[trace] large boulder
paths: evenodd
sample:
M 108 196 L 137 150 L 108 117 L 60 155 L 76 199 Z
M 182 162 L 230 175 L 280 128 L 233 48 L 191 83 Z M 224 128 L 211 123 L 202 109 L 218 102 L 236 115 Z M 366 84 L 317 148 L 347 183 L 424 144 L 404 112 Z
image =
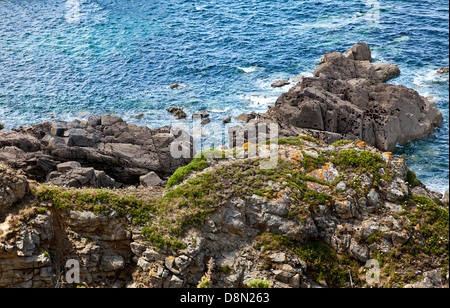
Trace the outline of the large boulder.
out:
M 24 170 L 28 177 L 44 182 L 51 172 L 57 171 L 59 164 L 69 162 L 77 162 L 84 168 L 93 168 L 101 178 L 110 184 L 114 181 L 127 184 L 139 184 L 139 177 L 147 174 L 152 171 L 156 173 L 161 177 L 171 175 L 176 169 L 189 163 L 195 152 L 192 139 L 181 131 L 173 132 L 170 127 L 151 129 L 147 127 L 128 124 L 117 116 L 107 114 L 102 116 L 92 115 L 88 121 L 58 122 L 47 122 L 30 127 L 24 127 L 11 131 L 2 131 L 0 137 L 0 160 L 15 168 Z M 189 148 L 190 157 L 173 158 L 170 151 L 171 146 L 174 141 L 183 141 L 183 146 Z M 73 183 L 71 174 L 77 174 L 75 178 L 80 179 L 78 170 L 63 176 L 52 175 L 52 180 L 59 178 L 59 183 L 65 179 Z M 102 171 L 111 177 L 111 181 L 98 172 Z M 98 183 L 98 180 L 90 181 L 87 183 Z

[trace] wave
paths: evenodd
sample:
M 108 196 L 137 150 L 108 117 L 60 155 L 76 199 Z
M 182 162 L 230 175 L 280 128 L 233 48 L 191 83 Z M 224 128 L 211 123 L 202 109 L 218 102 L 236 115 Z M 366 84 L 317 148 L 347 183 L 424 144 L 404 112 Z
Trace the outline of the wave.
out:
M 240 66 L 236 67 L 241 71 L 243 71 L 245 73 L 251 73 L 256 71 L 257 70 L 262 69 L 264 68 L 258 66 L 242 67 L 238 67 Z
M 245 96 L 245 99 L 250 101 L 254 104 L 251 104 L 251 107 L 262 107 L 270 105 L 275 103 L 278 97 L 277 95 L 260 95 L 250 94 Z
M 413 79 L 413 84 L 419 88 L 427 88 L 434 87 L 439 84 L 448 83 L 449 79 L 449 74 L 438 74 L 437 72 L 437 68 L 432 68 L 434 69 L 427 68 L 416 73 L 415 75 L 416 75 Z

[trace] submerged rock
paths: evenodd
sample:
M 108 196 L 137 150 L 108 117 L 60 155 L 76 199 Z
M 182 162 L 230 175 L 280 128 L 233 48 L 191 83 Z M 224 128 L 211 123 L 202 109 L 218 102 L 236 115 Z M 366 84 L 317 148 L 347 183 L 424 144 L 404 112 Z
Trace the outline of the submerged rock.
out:
M 291 83 L 287 80 L 283 79 L 282 80 L 278 80 L 273 82 L 271 85 L 272 88 L 276 88 L 285 86 Z

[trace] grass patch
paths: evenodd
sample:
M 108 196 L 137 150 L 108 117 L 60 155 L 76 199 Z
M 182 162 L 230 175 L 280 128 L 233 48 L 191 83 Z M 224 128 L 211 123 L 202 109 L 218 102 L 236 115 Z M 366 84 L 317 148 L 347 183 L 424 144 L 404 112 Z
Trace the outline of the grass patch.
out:
M 168 189 L 169 188 L 178 184 L 184 180 L 192 171 L 199 171 L 203 170 L 209 166 L 206 157 L 202 156 L 200 157 L 194 158 L 192 162 L 187 165 L 183 167 L 178 168 L 174 173 L 169 179 L 167 185 Z
M 261 234 L 255 239 L 254 248 L 264 251 L 287 251 L 296 255 L 307 263 L 308 270 L 305 274 L 317 282 L 320 280 L 325 280 L 329 286 L 338 287 L 344 287 L 349 281 L 349 276 L 348 271 L 352 271 L 353 283 L 357 284 L 361 283 L 358 278 L 358 269 L 360 265 L 357 261 L 338 254 L 336 251 L 326 244 L 320 241 L 311 241 L 304 243 L 299 243 L 289 240 L 282 236 L 267 232 Z
M 355 142 L 351 140 L 341 140 L 334 142 L 332 145 L 335 147 L 346 145 Z
M 423 183 L 417 178 L 415 173 L 413 171 L 409 170 L 407 172 L 407 181 L 412 187 L 419 186 Z
M 247 286 L 250 288 L 258 288 L 256 289 L 270 288 L 270 283 L 267 281 L 259 279 L 254 279 L 250 281 Z

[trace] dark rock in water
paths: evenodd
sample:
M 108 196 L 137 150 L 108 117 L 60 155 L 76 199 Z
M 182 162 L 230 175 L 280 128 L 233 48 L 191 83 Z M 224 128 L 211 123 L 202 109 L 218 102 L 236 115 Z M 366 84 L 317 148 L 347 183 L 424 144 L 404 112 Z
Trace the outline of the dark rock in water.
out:
M 439 74 L 448 74 L 450 71 L 449 67 L 442 67 L 436 72 Z
M 120 118 L 112 115 L 91 116 L 88 121 L 58 122 L 53 123 L 47 122 L 30 127 L 25 127 L 11 131 L 0 131 L 0 160 L 17 169 L 21 169 L 31 178 L 45 182 L 49 173 L 58 170 L 62 175 L 52 174 L 52 182 L 65 183 L 77 187 L 79 183 L 85 183 L 89 186 L 96 187 L 116 187 L 115 182 L 130 184 L 139 183 L 139 177 L 153 171 L 162 176 L 171 175 L 177 168 L 185 165 L 190 162 L 192 158 L 173 158 L 170 152 L 171 143 L 183 139 L 181 146 L 193 155 L 195 151 L 192 138 L 179 136 L 189 136 L 182 132 L 171 132 L 170 126 L 151 130 L 147 127 L 128 124 Z M 93 172 L 80 172 L 77 163 L 85 168 L 92 168 Z
M 176 107 L 172 107 L 167 110 L 170 113 L 174 114 L 177 118 L 178 119 L 186 118 L 187 116 L 185 112 L 184 112 L 182 108 Z
M 180 85 L 182 84 L 176 83 L 172 84 L 170 86 L 171 89 L 176 89 L 182 86 Z
M 206 112 L 202 111 L 202 112 L 192 114 L 192 118 L 195 119 L 205 119 L 209 117 L 211 115 Z
M 201 121 L 201 125 L 205 125 L 210 123 L 211 122 L 210 118 L 205 118 Z
M 278 80 L 272 83 L 271 86 L 271 87 L 275 88 L 280 87 L 282 87 L 291 83 L 287 80 L 283 80 L 285 79 L 281 80 Z
M 270 106 L 268 112 L 259 116 L 255 123 L 262 122 L 266 123 L 273 122 L 278 123 L 281 136 L 293 136 L 303 133 L 311 135 L 317 139 L 330 143 L 343 139 L 360 140 L 386 151 L 393 151 L 397 144 L 403 145 L 410 140 L 425 138 L 443 123 L 443 118 L 435 103 L 429 101 L 414 90 L 407 87 L 381 83 L 400 73 L 397 65 L 387 64 L 370 63 L 370 49 L 366 44 L 358 43 L 343 55 L 339 53 L 329 53 L 324 57 L 312 78 L 304 78 L 301 82 L 279 97 L 274 106 Z M 243 115 L 240 119 L 246 123 L 249 119 Z
M 246 122 L 246 123 L 253 119 L 255 119 L 257 116 L 258 115 L 254 112 L 250 113 L 252 114 L 248 114 L 244 113 L 235 118 L 235 119 L 239 121 Z
M 232 117 L 228 117 L 222 120 L 224 121 L 221 121 L 225 124 L 230 123 L 232 119 Z

